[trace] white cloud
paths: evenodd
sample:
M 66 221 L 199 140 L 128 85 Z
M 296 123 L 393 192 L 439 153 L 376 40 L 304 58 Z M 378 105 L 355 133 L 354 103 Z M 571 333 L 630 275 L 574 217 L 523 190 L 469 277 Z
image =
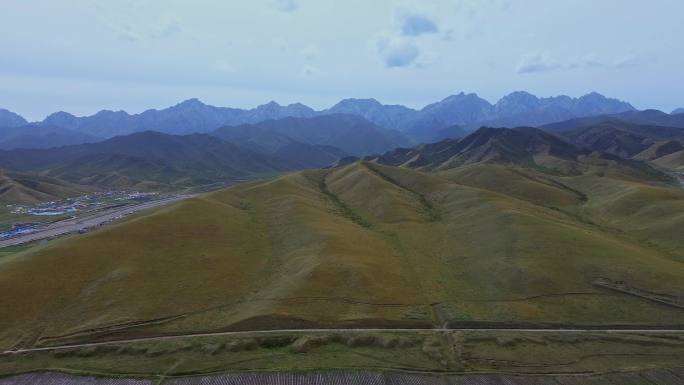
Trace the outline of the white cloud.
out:
M 157 29 L 151 32 L 151 37 L 158 38 L 169 38 L 173 37 L 177 35 L 181 32 L 181 27 L 180 23 L 177 19 L 174 18 L 167 20 L 161 24 Z
M 319 74 L 320 70 L 319 69 L 315 67 L 310 65 L 307 65 L 302 68 L 301 75 L 307 77 L 311 77 Z
M 516 72 L 520 74 L 529 73 L 547 72 L 559 69 L 563 66 L 551 59 L 549 55 L 544 53 L 537 53 L 535 54 L 531 54 L 523 55 L 516 68 Z
M 435 22 L 426 16 L 419 14 L 406 14 L 402 16 L 400 29 L 402 34 L 406 36 L 419 36 L 425 34 L 433 34 L 439 32 L 439 29 Z
M 640 61 L 638 57 L 634 55 L 627 55 L 617 59 L 613 64 L 615 68 L 622 69 L 635 67 L 639 65 Z
M 298 2 L 295 0 L 275 0 L 275 5 L 277 9 L 283 12 L 292 12 L 296 11 L 299 7 Z
M 317 46 L 312 44 L 309 44 L 300 51 L 300 52 L 307 61 L 311 61 L 315 59 L 319 54 L 319 50 Z
M 556 60 L 547 53 L 524 54 L 516 68 L 516 72 L 520 74 L 529 73 L 547 72 L 557 70 L 597 69 L 618 69 L 629 68 L 638 65 L 638 58 L 633 55 L 628 55 L 620 58 L 612 62 L 604 60 L 595 53 L 591 53 L 583 56 L 577 60 L 562 63 Z
M 217 60 L 212 63 L 211 67 L 222 72 L 230 73 L 234 73 L 238 70 L 232 65 L 226 61 L 224 60 Z
M 401 67 L 406 67 L 414 63 L 420 54 L 419 48 L 412 42 L 407 39 L 401 38 L 385 38 L 379 40 L 377 44 L 377 48 L 386 67 L 390 68 Z

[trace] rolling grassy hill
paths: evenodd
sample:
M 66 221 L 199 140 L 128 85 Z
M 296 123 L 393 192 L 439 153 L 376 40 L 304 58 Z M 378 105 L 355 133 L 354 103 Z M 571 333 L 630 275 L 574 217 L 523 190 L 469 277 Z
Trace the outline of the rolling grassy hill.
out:
M 149 131 L 125 136 L 116 137 L 100 142 L 45 149 L 20 149 L 0 152 L 0 167 L 18 172 L 49 176 L 73 183 L 111 188 L 178 188 L 198 185 L 255 175 L 271 174 L 297 168 L 301 163 L 264 155 L 205 134 L 197 134 L 181 136 Z
M 674 152 L 652 160 L 652 162 L 662 167 L 667 169 L 680 171 L 684 170 L 684 150 L 680 150 L 675 152 Z
M 30 204 L 34 203 L 61 199 L 67 197 L 80 195 L 93 190 L 84 186 L 80 186 L 68 183 L 54 178 L 12 173 L 7 173 L 0 171 L 0 203 L 7 204 Z
M 595 279 L 605 278 L 653 293 L 681 296 L 684 291 L 684 270 L 680 229 L 684 226 L 684 191 L 664 184 L 611 171 L 612 164 L 597 165 L 582 173 L 560 174 L 521 164 L 483 161 L 431 172 L 362 161 L 333 169 L 303 171 L 267 181 L 247 183 L 199 197 L 100 231 L 56 242 L 0 261 L 0 345 L 4 348 L 103 339 L 208 331 L 270 328 L 374 326 L 391 327 L 433 327 L 448 322 L 474 321 L 591 324 L 679 324 L 684 310 L 642 298 L 595 287 Z
M 684 169 L 684 139 L 680 139 L 678 140 L 667 140 L 656 142 L 638 154 L 634 156 L 634 158 L 651 162 L 662 168 L 676 171 Z

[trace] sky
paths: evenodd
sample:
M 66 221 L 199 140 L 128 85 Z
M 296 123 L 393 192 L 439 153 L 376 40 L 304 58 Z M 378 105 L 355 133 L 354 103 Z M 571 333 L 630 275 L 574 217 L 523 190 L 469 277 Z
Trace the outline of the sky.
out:
M 684 0 L 214 0 L 179 1 L 175 0 L 0 0 L 0 106 L 36 121 L 59 109 L 84 116 L 105 109 L 139 112 L 149 108 L 163 108 L 193 97 L 213 105 L 249 108 L 274 100 L 282 104 L 301 102 L 318 109 L 327 108 L 343 98 L 375 98 L 386 104 L 402 104 L 418 108 L 457 92 L 474 92 L 492 102 L 513 91 L 526 90 L 539 96 L 580 95 L 593 91 L 624 100 L 639 108 L 657 108 L 668 112 L 684 105 Z

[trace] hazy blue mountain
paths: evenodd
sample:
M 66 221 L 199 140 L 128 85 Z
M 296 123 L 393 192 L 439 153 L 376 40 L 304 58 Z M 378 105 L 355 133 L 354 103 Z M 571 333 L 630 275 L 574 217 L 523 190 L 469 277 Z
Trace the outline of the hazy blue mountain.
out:
M 405 131 L 411 130 L 415 131 L 432 126 L 440 126 L 442 128 L 454 125 L 459 125 L 463 126 L 474 123 L 485 121 L 493 117 L 493 106 L 487 101 L 481 98 L 475 93 L 466 94 L 462 92 L 459 94 L 450 96 L 439 102 L 433 103 L 426 106 L 421 110 L 416 118 L 407 122 L 403 126 Z
M 245 116 L 240 123 L 257 123 L 265 120 L 274 119 L 278 119 L 288 117 L 306 118 L 315 116 L 317 112 L 311 108 L 301 103 L 296 103 L 285 106 L 282 106 L 274 101 L 267 103 L 268 104 L 261 105 L 254 109 L 246 111 Z
M 113 187 L 144 186 L 188 186 L 219 181 L 261 173 L 269 173 L 291 169 L 290 165 L 281 161 L 232 144 L 207 134 L 196 134 L 180 136 L 148 131 L 124 136 L 120 136 L 96 143 L 45 149 L 21 149 L 9 151 L 0 151 L 0 168 L 16 171 L 37 173 L 80 184 Z
M 419 112 L 415 110 L 401 105 L 384 105 L 374 99 L 355 99 L 351 98 L 342 100 L 330 108 L 319 113 L 324 114 L 334 114 L 338 113 L 355 115 L 363 117 L 369 121 L 379 126 L 390 129 L 400 129 L 403 123 L 414 118 Z
M 565 95 L 545 98 L 539 98 L 529 93 L 522 91 L 517 91 L 503 97 L 494 107 L 495 118 L 485 122 L 477 122 L 483 125 L 499 127 L 540 126 L 551 123 L 581 117 L 622 113 L 628 111 L 633 111 L 634 107 L 628 103 L 593 92 L 578 98 L 572 98 Z M 471 129 L 477 127 L 471 125 Z
M 600 151 L 626 158 L 632 157 L 652 146 L 656 143 L 668 140 L 684 138 L 684 128 L 633 124 L 616 119 L 612 119 L 594 125 L 578 126 L 568 126 L 564 128 L 552 130 L 553 133 L 580 147 L 595 151 Z
M 616 99 L 609 98 L 594 92 L 578 98 L 572 98 L 568 96 L 560 96 L 544 98 L 539 98 L 527 92 L 517 91 L 503 97 L 494 106 L 474 93 L 468 94 L 462 93 L 450 96 L 439 102 L 431 104 L 411 116 L 397 127 L 418 142 L 425 142 L 427 138 L 444 139 L 446 136 L 434 136 L 438 130 L 457 125 L 469 130 L 475 129 L 481 126 L 507 127 L 530 126 L 539 126 L 550 123 L 581 117 L 606 114 L 614 114 L 634 110 L 630 104 Z
M 534 161 L 533 156 L 538 155 L 551 156 L 558 159 L 576 160 L 584 153 L 581 149 L 555 136 L 536 128 L 524 127 L 511 129 L 483 127 L 461 139 L 449 139 L 435 143 L 422 145 L 412 148 L 402 148 L 391 151 L 369 160 L 373 160 L 379 163 L 396 166 L 403 165 L 414 168 L 446 169 L 466 164 L 485 162 L 511 164 L 528 164 Z
M 0 149 L 5 150 L 19 148 L 47 148 L 86 143 L 96 142 L 102 140 L 101 138 L 63 127 L 50 125 L 32 123 L 27 125 L 0 129 Z
M 78 122 L 79 118 L 67 112 L 62 111 L 58 111 L 48 116 L 40 123 L 44 125 L 49 125 L 62 127 L 72 129 L 78 128 Z
M 631 177 L 660 181 L 671 181 L 669 176 L 640 161 L 624 158 L 605 152 L 583 148 L 567 141 L 565 139 L 533 127 L 502 128 L 482 127 L 461 139 L 447 139 L 436 143 L 424 144 L 411 148 L 399 148 L 380 155 L 366 157 L 365 160 L 388 165 L 430 170 L 444 170 L 465 165 L 480 163 L 489 163 L 526 166 L 558 174 L 575 175 L 595 167 L 605 167 L 610 170 Z
M 432 126 L 422 127 L 419 126 L 411 128 L 404 132 L 408 137 L 412 139 L 417 143 L 432 143 L 444 140 L 445 139 L 456 139 L 461 138 L 467 135 L 469 131 L 458 125 L 452 125 L 447 127 L 443 127 L 440 125 L 430 125 Z
M 283 161 L 289 168 L 294 169 L 321 168 L 329 166 L 337 162 L 341 159 L 349 156 L 345 152 L 334 146 L 316 145 L 293 141 L 276 149 L 271 155 L 274 159 Z
M 325 110 L 317 111 L 300 103 L 283 106 L 273 101 L 249 110 L 207 105 L 196 99 L 190 99 L 161 110 L 151 109 L 138 114 L 129 114 L 124 111 L 101 111 L 91 116 L 77 117 L 65 112 L 57 112 L 47 117 L 42 124 L 62 127 L 105 138 L 150 130 L 173 134 L 208 133 L 220 127 L 259 123 L 268 120 L 288 117 L 305 118 L 339 113 L 360 116 L 380 127 L 402 131 L 416 142 L 440 139 L 453 136 L 453 131 L 446 136 L 439 131 L 456 125 L 470 131 L 484 125 L 509 127 L 520 126 L 537 126 L 587 116 L 613 114 L 634 110 L 630 104 L 616 99 L 607 98 L 597 93 L 591 93 L 578 98 L 563 96 L 539 98 L 525 91 L 517 91 L 503 97 L 494 105 L 473 93 L 466 94 L 462 92 L 426 106 L 419 111 L 400 105 L 384 105 L 374 99 L 345 99 Z
M 352 155 L 360 156 L 388 151 L 393 148 L 410 145 L 412 141 L 399 131 L 383 128 L 359 116 L 346 114 L 332 114 L 306 118 L 297 118 L 291 117 L 274 120 L 268 120 L 258 123 L 223 127 L 213 132 L 213 134 L 227 141 L 249 147 L 262 146 L 268 151 L 274 151 L 289 143 L 294 142 L 337 147 L 346 153 Z
M 289 116 L 306 117 L 315 115 L 314 110 L 301 104 L 293 104 L 285 107 L 273 102 L 248 110 L 207 105 L 196 99 L 190 99 L 163 110 L 150 109 L 138 114 L 131 115 L 124 111 L 115 111 L 103 110 L 91 116 L 78 117 L 62 112 L 55 113 L 47 117 L 42 123 L 61 126 L 101 137 L 110 137 L 151 130 L 172 134 L 206 133 L 224 125 L 232 125 L 257 122 L 269 119 L 276 119 Z
M 498 116 L 512 116 L 527 112 L 541 107 L 542 103 L 541 99 L 525 91 L 515 91 L 501 98 L 494 106 L 494 114 Z
M 678 108 L 674 110 L 670 113 L 673 115 L 678 114 L 684 114 L 684 108 Z
M 617 114 L 592 116 L 572 119 L 544 125 L 543 128 L 548 131 L 558 131 L 575 128 L 592 126 L 607 121 L 618 121 L 640 125 L 644 125 L 670 127 L 675 127 L 684 128 L 684 114 L 677 114 L 673 115 L 657 110 L 650 110 L 639 111 L 635 110 Z
M 28 123 L 23 117 L 11 111 L 4 109 L 0 108 L 0 127 L 16 127 L 24 125 Z

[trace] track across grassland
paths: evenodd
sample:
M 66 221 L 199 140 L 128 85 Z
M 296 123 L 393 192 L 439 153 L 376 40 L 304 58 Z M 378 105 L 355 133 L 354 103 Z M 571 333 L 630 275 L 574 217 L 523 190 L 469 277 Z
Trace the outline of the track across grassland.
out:
M 353 328 L 347 329 L 325 328 L 323 329 L 283 329 L 248 331 L 236 331 L 190 334 L 184 334 L 117 340 L 99 342 L 63 345 L 9 350 L 0 352 L 0 356 L 14 354 L 71 349 L 86 348 L 99 346 L 158 341 L 202 337 L 225 336 L 261 336 L 277 334 L 337 333 L 366 333 L 381 332 L 404 333 L 424 333 L 428 332 L 441 333 L 452 331 L 481 331 L 504 332 L 543 333 L 645 333 L 684 333 L 684 329 L 645 329 L 593 328 L 589 329 L 573 328 Z

